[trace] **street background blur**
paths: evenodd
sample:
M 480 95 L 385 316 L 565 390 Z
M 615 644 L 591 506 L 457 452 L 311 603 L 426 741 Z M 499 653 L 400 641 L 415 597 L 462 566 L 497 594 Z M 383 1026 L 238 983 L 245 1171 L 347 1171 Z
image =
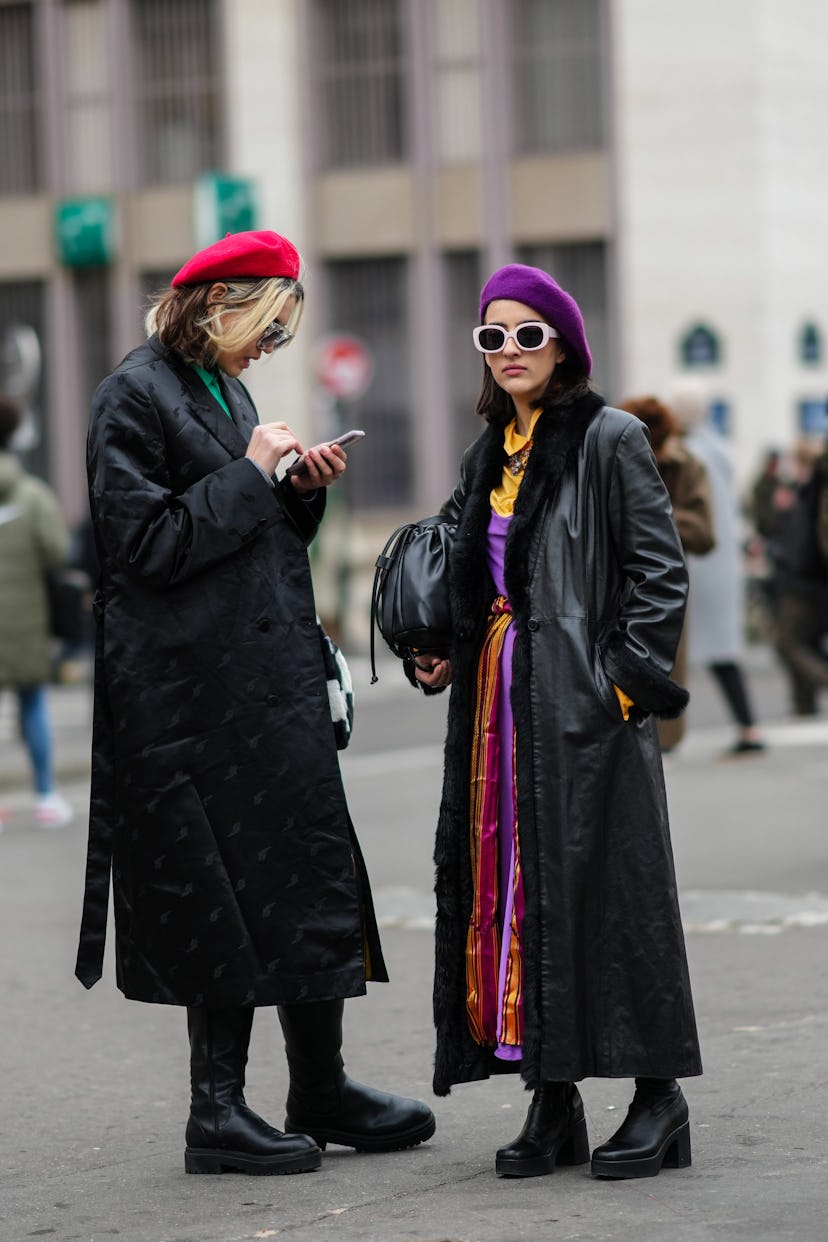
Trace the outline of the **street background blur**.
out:
M 663 396 L 679 376 L 695 375 L 707 386 L 709 416 L 730 442 L 741 488 L 757 473 L 766 450 L 825 435 L 828 304 L 828 147 L 823 138 L 828 105 L 828 7 L 812 0 L 475 0 L 0 0 L 0 385 L 16 390 L 28 409 L 19 445 L 29 465 L 55 485 L 73 527 L 86 515 L 83 448 L 90 396 L 100 379 L 141 339 L 145 302 L 196 249 L 240 228 L 271 227 L 297 241 L 305 262 L 308 312 L 295 345 L 249 377 L 263 419 L 285 419 L 308 443 L 355 424 L 369 433 L 352 455 L 339 515 L 320 546 L 317 576 L 322 610 L 352 642 L 365 642 L 369 574 L 376 552 L 398 521 L 434 511 L 453 486 L 460 451 L 478 432 L 473 406 L 483 365 L 470 343 L 480 285 L 495 265 L 514 259 L 546 267 L 580 302 L 595 357 L 595 384 L 611 403 L 644 391 Z

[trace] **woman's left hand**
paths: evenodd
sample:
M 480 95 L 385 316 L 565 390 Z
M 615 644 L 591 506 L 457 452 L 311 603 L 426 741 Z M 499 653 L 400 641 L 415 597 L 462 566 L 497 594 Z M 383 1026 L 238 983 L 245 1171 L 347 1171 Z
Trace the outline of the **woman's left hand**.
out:
M 295 489 L 301 493 L 311 492 L 321 487 L 327 487 L 339 480 L 345 472 L 347 459 L 347 455 L 340 446 L 324 443 L 306 450 L 302 457 L 308 469 L 300 475 L 292 475 L 291 480 Z
M 430 652 L 419 652 L 413 657 L 414 667 L 414 674 L 417 681 L 431 689 L 443 689 L 451 683 L 453 672 L 450 660 L 440 653 Z

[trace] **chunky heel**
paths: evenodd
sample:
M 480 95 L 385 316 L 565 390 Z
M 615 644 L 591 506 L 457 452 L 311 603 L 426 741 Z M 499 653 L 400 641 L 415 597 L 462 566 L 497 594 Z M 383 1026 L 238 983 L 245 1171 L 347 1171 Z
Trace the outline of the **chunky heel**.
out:
M 189 1174 L 221 1174 L 224 1170 L 220 1157 L 215 1153 L 204 1151 L 194 1151 L 185 1149 L 185 1171 Z
M 686 1168 L 692 1165 L 690 1130 L 688 1121 L 672 1136 L 672 1140 L 668 1140 L 668 1145 L 665 1151 L 662 1163 L 663 1167 L 674 1168 Z
M 563 1166 L 574 1166 L 586 1163 L 590 1160 L 590 1150 L 586 1122 L 582 1119 L 574 1128 L 558 1149 L 556 1164 Z

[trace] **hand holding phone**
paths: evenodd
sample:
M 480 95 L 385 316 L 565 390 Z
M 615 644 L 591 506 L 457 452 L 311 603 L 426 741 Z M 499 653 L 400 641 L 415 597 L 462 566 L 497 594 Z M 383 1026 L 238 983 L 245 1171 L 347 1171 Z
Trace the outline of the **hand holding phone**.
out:
M 330 446 L 337 445 L 345 448 L 362 439 L 365 435 L 364 430 L 356 429 L 351 429 L 329 442 Z M 285 476 L 301 475 L 307 473 L 308 467 L 303 455 L 295 462 L 290 465 L 285 472 Z

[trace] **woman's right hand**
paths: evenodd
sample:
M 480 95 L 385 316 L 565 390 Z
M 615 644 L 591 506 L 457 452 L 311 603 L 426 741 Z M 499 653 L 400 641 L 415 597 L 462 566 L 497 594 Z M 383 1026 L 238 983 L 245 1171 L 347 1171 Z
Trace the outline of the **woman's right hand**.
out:
M 419 652 L 414 658 L 414 670 L 417 681 L 430 688 L 444 688 L 452 682 L 452 666 L 449 659 L 435 652 Z
M 254 427 L 245 456 L 263 468 L 268 475 L 273 475 L 280 461 L 289 453 L 295 452 L 301 455 L 304 450 L 297 438 L 285 422 L 273 422 L 258 425 Z

